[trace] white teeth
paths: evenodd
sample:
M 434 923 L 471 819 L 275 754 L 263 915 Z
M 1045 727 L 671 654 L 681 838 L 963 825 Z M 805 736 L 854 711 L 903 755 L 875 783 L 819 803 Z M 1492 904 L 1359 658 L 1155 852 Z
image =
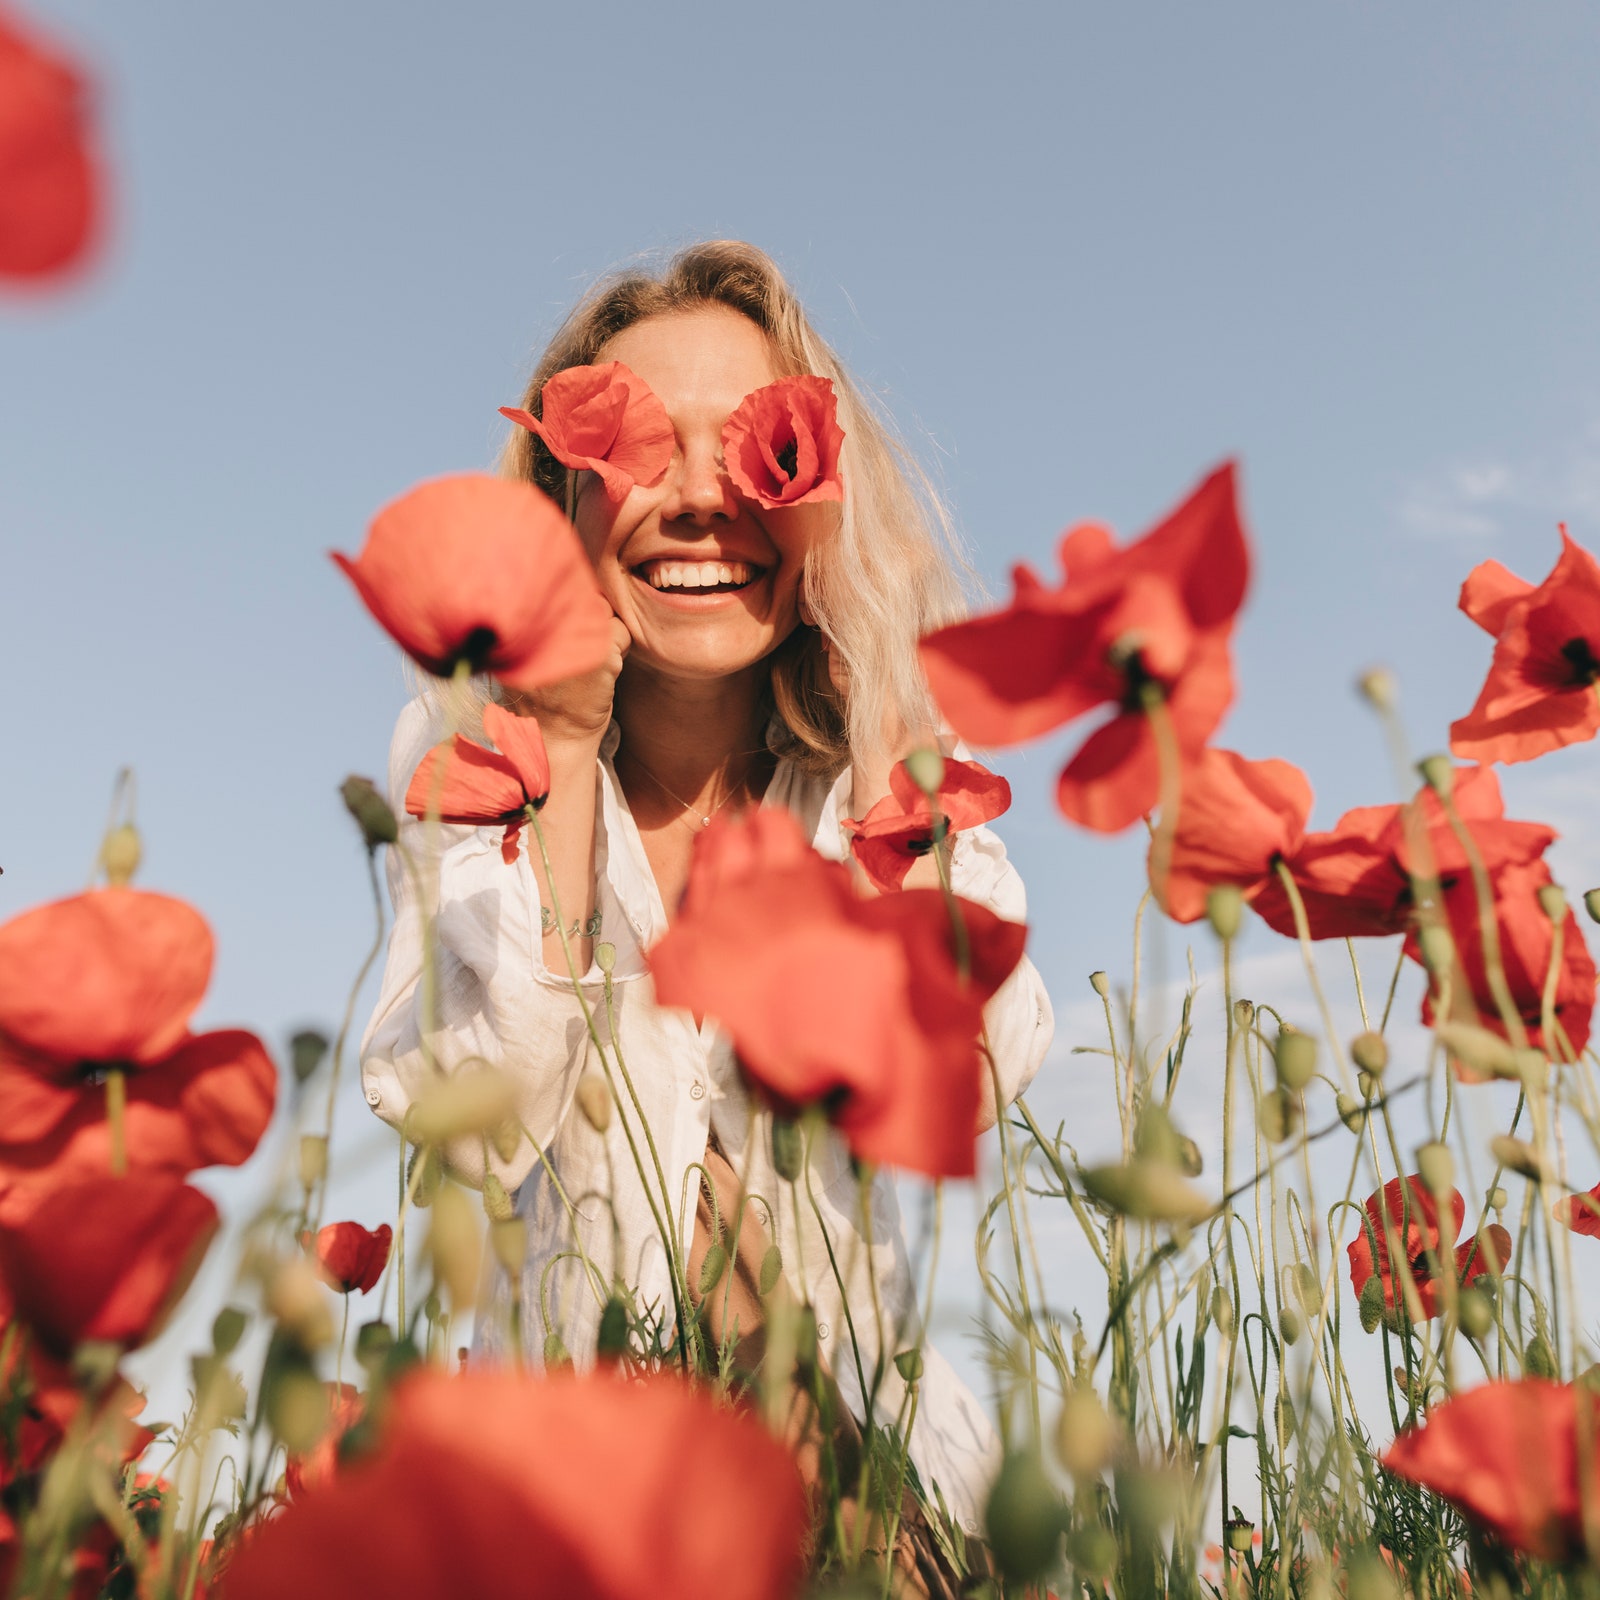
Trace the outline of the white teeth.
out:
M 713 563 L 707 562 L 701 564 L 698 569 L 700 585 L 704 587 L 715 587 L 719 581 L 719 573 L 717 565 Z
M 653 566 L 648 573 L 648 582 L 658 590 L 672 588 L 691 589 L 716 587 L 720 584 L 743 585 L 751 580 L 753 570 L 745 563 L 701 562 L 697 563 L 666 563 Z
M 733 582 L 732 568 L 727 564 L 723 564 L 718 567 L 718 578 L 721 583 L 729 584 Z

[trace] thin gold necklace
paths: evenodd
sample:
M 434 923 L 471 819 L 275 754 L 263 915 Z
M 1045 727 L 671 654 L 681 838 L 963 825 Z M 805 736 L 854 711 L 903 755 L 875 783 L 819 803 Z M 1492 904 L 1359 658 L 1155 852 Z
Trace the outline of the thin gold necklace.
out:
M 691 804 L 673 791 L 632 751 L 624 751 L 626 755 L 657 788 L 681 807 L 686 814 L 673 819 L 682 822 L 696 832 L 704 830 L 718 813 L 745 787 L 748 780 L 748 773 L 708 812 L 702 812 L 699 807 Z M 759 751 L 738 753 L 751 756 L 763 753 Z M 697 819 L 699 824 L 697 829 L 689 818 Z

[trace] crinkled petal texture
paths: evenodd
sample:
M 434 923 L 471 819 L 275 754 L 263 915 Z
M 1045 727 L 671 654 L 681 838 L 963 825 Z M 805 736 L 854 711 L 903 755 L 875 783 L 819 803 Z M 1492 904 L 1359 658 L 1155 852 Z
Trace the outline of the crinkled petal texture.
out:
M 1398 1436 L 1381 1458 L 1386 1469 L 1446 1497 L 1474 1522 L 1511 1546 L 1545 1560 L 1564 1561 L 1580 1555 L 1584 1548 L 1579 1429 L 1585 1432 L 1581 1454 L 1594 1461 L 1600 1416 L 1595 1397 L 1576 1386 L 1534 1378 L 1489 1383 L 1451 1397 L 1430 1409 L 1423 1424 Z
M 462 661 L 475 673 L 490 672 L 512 688 L 530 690 L 596 669 L 611 655 L 611 614 L 572 527 L 551 501 L 532 485 L 479 474 L 459 474 L 419 484 L 377 514 L 358 559 L 332 554 L 374 617 L 423 668 L 448 677 Z
M 1555 1202 L 1551 1208 L 1552 1216 L 1575 1233 L 1600 1239 L 1600 1184 L 1585 1193 L 1571 1195 Z
M 1437 1315 L 1437 1289 L 1429 1255 L 1442 1265 L 1442 1257 L 1452 1252 L 1465 1215 L 1464 1197 L 1452 1189 L 1449 1215 L 1441 1218 L 1435 1196 L 1419 1176 L 1411 1176 L 1404 1181 L 1393 1179 L 1365 1202 L 1366 1217 L 1360 1233 L 1347 1247 L 1352 1287 L 1358 1299 L 1369 1280 L 1376 1274 L 1382 1281 L 1385 1304 L 1392 1310 L 1404 1302 L 1405 1289 L 1394 1259 L 1397 1252 L 1407 1263 L 1425 1318 Z
M 944 819 L 947 837 L 994 819 L 1011 807 L 1011 793 L 1008 781 L 977 763 L 946 758 L 939 791 L 933 802 L 916 783 L 902 761 L 890 769 L 891 794 L 875 804 L 861 821 L 847 820 L 843 825 L 851 835 L 851 851 L 871 882 L 883 893 L 899 889 L 913 864 L 932 850 L 936 814 Z
M 228 1568 L 228 1600 L 342 1600 L 356 1572 L 364 1591 L 398 1600 L 457 1600 L 458 1596 L 560 1597 L 564 1600 L 789 1600 L 799 1592 L 807 1512 L 804 1488 L 787 1450 L 754 1419 L 671 1377 L 632 1381 L 609 1374 L 540 1376 L 475 1368 L 457 1377 L 420 1369 L 396 1388 L 371 1454 L 351 1458 L 254 1533 Z M 737 1555 L 730 1555 L 729 1529 L 737 1530 Z
M 646 383 L 620 361 L 566 368 L 549 378 L 540 392 L 540 416 L 519 408 L 501 408 L 501 414 L 537 436 L 563 466 L 593 471 L 601 478 L 608 498 L 621 501 L 634 487 L 655 485 L 670 464 L 677 439 L 666 408 Z
M 484 730 L 499 748 L 491 750 L 458 734 L 428 752 L 413 775 L 404 800 L 409 814 L 423 818 L 434 808 L 444 822 L 466 824 L 505 821 L 520 813 L 527 804 L 541 804 L 549 792 L 550 768 L 540 726 L 534 717 L 518 717 L 492 701 L 483 709 Z
M 87 95 L 77 70 L 52 49 L 26 31 L 14 14 L 0 7 L 0 277 L 34 281 L 54 277 L 82 261 L 98 230 L 101 184 L 88 130 Z
M 825 501 L 841 501 L 840 456 L 845 436 L 837 421 L 837 399 L 830 379 L 810 375 L 785 377 L 746 396 L 721 430 L 724 458 L 730 478 L 740 494 L 767 509 Z
M 1524 586 L 1496 563 L 1485 563 L 1466 581 L 1461 608 L 1497 636 L 1488 676 L 1471 711 L 1451 726 L 1451 749 L 1457 756 L 1478 761 L 1519 762 L 1595 736 L 1600 726 L 1600 564 L 1561 529 L 1562 552 L 1553 570 L 1539 587 Z
M 649 954 L 659 1001 L 711 1015 L 728 1031 L 748 1076 L 770 1096 L 789 1107 L 821 1102 L 858 1157 L 939 1176 L 971 1176 L 979 1097 L 981 1007 L 1021 958 L 1027 930 L 960 901 L 970 949 L 971 977 L 963 981 L 957 968 L 949 913 L 938 891 L 920 890 L 866 902 L 855 897 L 845 868 L 810 851 L 788 813 L 758 812 L 759 824 L 721 818 L 702 834 L 679 920 Z
M 1249 898 L 1259 893 L 1279 858 L 1291 856 L 1301 842 L 1312 803 L 1312 788 L 1301 770 L 1281 760 L 1251 761 L 1233 752 L 1208 748 L 1183 771 L 1177 826 L 1165 882 L 1151 884 L 1168 915 L 1185 924 L 1203 917 L 1211 890 L 1223 884 L 1234 885 Z
M 125 887 L 93 890 L 29 910 L 0 926 L 0 1035 L 13 1047 L 63 1066 L 86 1062 L 144 1065 L 168 1055 L 186 1034 L 189 1019 L 204 995 L 215 950 L 207 922 L 187 903 L 158 893 Z
M 325 1226 L 316 1234 L 315 1251 L 320 1270 L 327 1282 L 342 1293 L 367 1293 L 378 1283 L 388 1259 L 392 1234 L 389 1224 L 382 1224 L 376 1231 L 370 1231 L 353 1222 L 345 1221 Z
M 0 1198 L 0 1277 L 11 1295 L 17 1319 L 31 1326 L 49 1349 L 64 1355 L 86 1339 L 135 1348 L 154 1336 L 191 1281 L 219 1224 L 216 1208 L 207 1196 L 173 1176 L 157 1173 L 132 1173 L 118 1178 L 44 1179 L 11 1187 Z

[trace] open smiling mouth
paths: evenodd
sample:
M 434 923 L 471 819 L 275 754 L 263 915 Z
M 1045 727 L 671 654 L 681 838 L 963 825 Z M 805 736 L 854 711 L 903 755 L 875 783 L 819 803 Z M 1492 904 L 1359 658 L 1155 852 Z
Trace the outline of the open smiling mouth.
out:
M 680 561 L 659 559 L 646 562 L 632 569 L 633 575 L 657 591 L 701 595 L 738 592 L 750 586 L 764 574 L 765 569 L 748 563 L 720 561 Z

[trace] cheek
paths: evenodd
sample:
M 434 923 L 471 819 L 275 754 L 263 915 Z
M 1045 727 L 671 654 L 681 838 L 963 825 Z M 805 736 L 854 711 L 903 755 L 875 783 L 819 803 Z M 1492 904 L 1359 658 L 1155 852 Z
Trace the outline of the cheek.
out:
M 783 582 L 797 582 L 807 555 L 831 536 L 837 529 L 837 510 L 833 505 L 820 504 L 778 509 L 767 513 L 766 530 L 780 557 L 780 572 Z
M 624 515 L 633 495 L 619 504 L 609 501 L 596 479 L 585 472 L 584 477 L 590 481 L 580 487 L 572 521 L 580 542 L 592 565 L 599 568 L 608 556 L 615 556 L 625 541 L 627 527 L 632 526 L 624 521 Z

